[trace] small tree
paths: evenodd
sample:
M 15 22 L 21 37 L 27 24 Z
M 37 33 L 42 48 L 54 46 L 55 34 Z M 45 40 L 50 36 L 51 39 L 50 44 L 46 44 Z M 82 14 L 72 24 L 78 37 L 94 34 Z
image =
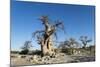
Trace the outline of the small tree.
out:
M 82 43 L 83 44 L 83 48 L 86 48 L 87 44 L 88 43 L 92 41 L 90 38 L 89 40 L 87 36 L 80 36 L 80 39 L 79 39 Z
M 25 42 L 21 49 L 23 50 L 19 53 L 22 54 L 28 54 L 30 50 L 31 47 L 33 47 L 31 41 L 25 41 Z

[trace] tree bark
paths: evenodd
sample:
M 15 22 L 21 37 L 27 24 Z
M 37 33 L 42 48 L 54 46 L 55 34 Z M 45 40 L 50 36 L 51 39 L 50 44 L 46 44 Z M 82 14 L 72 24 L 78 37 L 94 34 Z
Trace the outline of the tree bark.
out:
M 41 45 L 41 49 L 43 56 L 47 55 L 51 55 L 53 52 L 53 48 L 52 43 L 48 41 L 48 42 L 43 45 Z

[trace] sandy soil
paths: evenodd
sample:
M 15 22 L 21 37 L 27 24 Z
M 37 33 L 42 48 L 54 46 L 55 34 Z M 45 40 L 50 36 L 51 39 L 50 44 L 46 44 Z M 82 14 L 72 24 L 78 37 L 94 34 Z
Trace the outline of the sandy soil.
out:
M 48 60 L 43 62 L 41 61 L 37 63 L 32 61 L 31 63 L 31 61 L 27 61 L 27 59 L 25 58 L 11 58 L 11 65 L 12 67 L 26 65 L 33 65 L 46 64 L 56 64 L 65 63 L 69 63 L 82 62 L 88 62 L 95 61 L 95 57 L 93 56 L 73 56 L 69 55 L 65 55 L 63 56 L 59 56 L 55 58 L 51 58 Z

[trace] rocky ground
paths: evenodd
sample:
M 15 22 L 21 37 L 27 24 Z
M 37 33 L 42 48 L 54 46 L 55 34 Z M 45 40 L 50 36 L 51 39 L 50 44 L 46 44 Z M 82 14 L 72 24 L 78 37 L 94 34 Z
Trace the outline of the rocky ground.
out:
M 34 65 L 47 64 L 54 64 L 67 63 L 81 62 L 86 62 L 95 61 L 95 57 L 93 56 L 89 56 L 79 55 L 81 56 L 77 55 L 79 56 L 75 55 L 67 55 L 63 53 L 60 53 L 58 54 L 54 57 L 46 56 L 42 57 L 37 55 L 31 56 L 33 55 L 26 55 L 28 56 L 24 55 L 26 56 L 15 55 L 18 57 L 14 57 L 14 55 L 11 59 L 11 66 L 15 66 L 24 65 Z

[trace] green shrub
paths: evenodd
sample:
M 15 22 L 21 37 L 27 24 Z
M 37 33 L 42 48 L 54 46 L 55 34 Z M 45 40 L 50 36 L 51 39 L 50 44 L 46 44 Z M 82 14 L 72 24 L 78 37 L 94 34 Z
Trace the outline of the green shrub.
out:
M 74 50 L 76 49 L 74 48 L 65 48 L 67 49 L 62 49 L 62 52 L 67 54 L 70 55 L 74 54 L 73 51 Z
M 25 54 L 23 55 L 28 54 L 29 50 L 27 49 L 23 50 L 18 54 Z

